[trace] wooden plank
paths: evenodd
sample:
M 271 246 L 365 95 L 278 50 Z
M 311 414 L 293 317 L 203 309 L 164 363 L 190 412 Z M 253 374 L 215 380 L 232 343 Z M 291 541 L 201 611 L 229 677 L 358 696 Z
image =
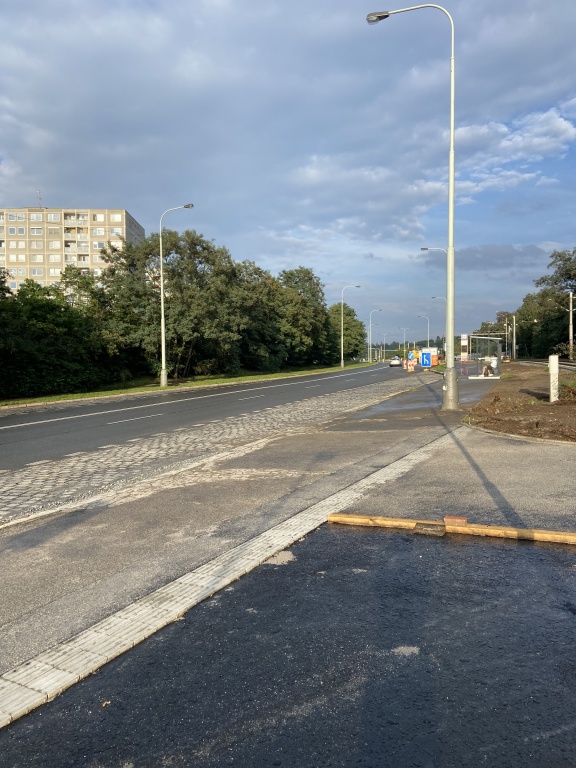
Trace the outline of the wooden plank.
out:
M 542 529 L 523 528 L 507 526 L 466 523 L 464 524 L 451 523 L 448 517 L 442 521 L 433 521 L 418 519 L 357 515 L 345 513 L 335 513 L 328 516 L 328 522 L 343 524 L 382 527 L 414 531 L 417 525 L 421 528 L 428 526 L 442 526 L 447 533 L 452 533 L 523 540 L 544 541 L 557 543 L 576 544 L 576 532 L 570 531 L 558 531 Z

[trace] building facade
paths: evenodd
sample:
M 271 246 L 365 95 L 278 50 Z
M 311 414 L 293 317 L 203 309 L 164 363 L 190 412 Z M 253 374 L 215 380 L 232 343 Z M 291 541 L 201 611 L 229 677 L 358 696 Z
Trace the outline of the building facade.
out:
M 31 279 L 44 286 L 59 282 L 61 274 L 69 264 L 99 274 L 106 265 L 100 251 L 109 244 L 121 248 L 124 242 L 140 242 L 145 236 L 144 228 L 125 210 L 119 209 L 29 208 L 0 209 L 0 268 L 6 269 L 8 276 L 8 286 L 16 291 L 26 279 Z

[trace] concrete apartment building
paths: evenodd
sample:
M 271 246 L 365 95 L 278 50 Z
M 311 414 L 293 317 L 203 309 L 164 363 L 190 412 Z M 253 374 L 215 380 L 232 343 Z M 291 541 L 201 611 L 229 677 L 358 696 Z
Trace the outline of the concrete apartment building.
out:
M 0 209 L 0 268 L 5 268 L 9 274 L 8 285 L 13 290 L 17 290 L 25 279 L 29 278 L 45 286 L 59 282 L 61 273 L 69 264 L 99 274 L 105 265 L 100 252 L 108 243 L 121 248 L 124 240 L 128 242 L 138 242 L 145 237 L 145 229 L 124 209 L 61 209 L 30 207 L 26 208 Z

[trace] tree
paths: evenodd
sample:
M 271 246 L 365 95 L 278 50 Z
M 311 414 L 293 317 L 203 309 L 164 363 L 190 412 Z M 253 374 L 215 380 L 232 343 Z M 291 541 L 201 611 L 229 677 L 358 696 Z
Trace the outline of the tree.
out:
M 547 267 L 554 270 L 552 274 L 541 277 L 534 281 L 536 286 L 543 286 L 551 289 L 556 294 L 564 292 L 576 292 L 576 247 L 573 250 L 555 251 L 551 254 L 551 259 Z
M 328 363 L 332 361 L 334 350 L 333 338 L 324 296 L 323 285 L 311 269 L 300 267 L 298 269 L 282 271 L 278 279 L 283 289 L 281 313 L 282 317 L 281 328 L 282 340 L 286 346 L 287 364 L 293 366 L 309 365 L 315 363 Z
M 328 310 L 333 333 L 338 341 L 338 348 L 340 348 L 342 313 L 344 324 L 343 345 L 345 358 L 358 357 L 364 355 L 366 344 L 366 329 L 364 324 L 357 317 L 353 308 L 346 304 L 336 303 L 331 306 Z
M 4 397 L 29 396 L 86 390 L 109 381 L 113 378 L 105 345 L 97 323 L 86 311 L 70 304 L 63 290 L 58 286 L 43 287 L 33 280 L 26 280 L 15 295 L 3 295 L 0 301 L 0 365 L 2 372 L 0 383 L 0 394 Z

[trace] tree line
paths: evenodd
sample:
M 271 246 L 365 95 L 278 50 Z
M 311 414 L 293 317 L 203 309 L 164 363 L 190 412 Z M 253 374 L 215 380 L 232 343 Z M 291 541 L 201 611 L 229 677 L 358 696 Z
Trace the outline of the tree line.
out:
M 510 331 L 513 315 L 515 319 L 517 352 L 519 357 L 545 358 L 552 354 L 568 356 L 569 346 L 569 292 L 576 293 L 576 247 L 572 250 L 553 251 L 548 267 L 552 272 L 533 281 L 540 290 L 526 295 L 520 307 L 513 311 L 503 310 L 497 313 L 495 322 L 485 321 L 475 333 L 482 334 L 498 334 L 505 339 L 507 328 L 510 346 L 512 344 Z
M 139 243 L 124 243 L 122 250 L 109 245 L 101 252 L 107 267 L 98 275 L 69 265 L 61 276 L 60 283 L 44 287 L 28 279 L 15 294 L 7 286 L 7 274 L 0 271 L 0 396 L 5 398 L 84 391 L 146 375 L 160 374 L 160 297 L 159 234 L 153 234 Z M 169 374 L 173 379 L 214 374 L 236 374 L 241 371 L 268 372 L 335 364 L 340 360 L 341 303 L 327 307 L 322 283 L 309 267 L 281 271 L 277 277 L 250 261 L 235 262 L 227 250 L 192 230 L 182 232 L 162 231 L 167 363 Z M 352 308 L 344 304 L 344 356 L 348 358 L 364 355 L 366 331 Z

